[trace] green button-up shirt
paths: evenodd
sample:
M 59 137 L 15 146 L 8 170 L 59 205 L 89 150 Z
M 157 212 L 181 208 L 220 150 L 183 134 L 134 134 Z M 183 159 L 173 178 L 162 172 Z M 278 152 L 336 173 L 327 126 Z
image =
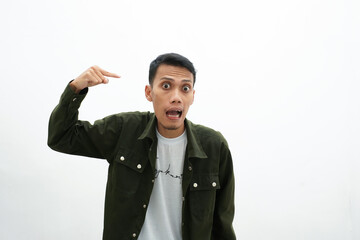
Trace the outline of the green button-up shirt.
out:
M 103 240 L 137 239 L 141 230 L 152 191 L 155 177 L 155 166 L 157 146 L 156 128 L 157 120 L 153 112 L 136 112 L 115 114 L 96 121 L 93 125 L 86 121 L 78 121 L 78 110 L 87 93 L 87 88 L 79 94 L 75 94 L 68 85 L 62 95 L 59 103 L 51 114 L 49 125 L 48 145 L 54 150 L 65 153 L 98 158 L 106 159 L 109 164 L 105 203 Z M 232 225 L 234 213 L 234 180 L 232 158 L 226 141 L 220 133 L 206 127 L 194 124 L 188 120 L 185 120 L 188 142 L 186 149 L 182 182 L 183 201 L 182 212 L 182 236 L 184 240 L 199 240 L 218 239 L 231 240 L 236 239 Z

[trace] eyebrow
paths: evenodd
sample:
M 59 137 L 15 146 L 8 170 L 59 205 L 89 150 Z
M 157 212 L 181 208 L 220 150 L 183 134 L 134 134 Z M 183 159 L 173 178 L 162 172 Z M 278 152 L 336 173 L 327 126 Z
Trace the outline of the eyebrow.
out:
M 163 77 L 159 80 L 162 80 L 175 81 L 173 78 L 167 77 Z M 187 82 L 192 83 L 193 81 L 188 79 L 184 79 L 180 81 L 185 82 Z

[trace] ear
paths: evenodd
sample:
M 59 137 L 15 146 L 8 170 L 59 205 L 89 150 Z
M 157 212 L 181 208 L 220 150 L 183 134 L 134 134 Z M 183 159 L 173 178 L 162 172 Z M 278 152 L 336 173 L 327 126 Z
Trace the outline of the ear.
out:
M 189 105 L 192 105 L 194 101 L 195 94 L 195 90 L 193 90 L 193 94 L 191 104 Z
M 145 95 L 146 99 L 150 102 L 152 102 L 152 98 L 151 93 L 152 90 L 150 85 L 146 85 L 145 88 Z

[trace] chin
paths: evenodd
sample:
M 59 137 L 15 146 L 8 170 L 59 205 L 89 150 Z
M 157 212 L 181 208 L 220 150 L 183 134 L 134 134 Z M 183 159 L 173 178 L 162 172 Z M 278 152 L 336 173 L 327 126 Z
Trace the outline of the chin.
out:
M 182 127 L 180 126 L 165 126 L 163 127 L 167 130 L 177 130 Z
M 180 129 L 180 127 L 172 127 L 174 128 L 169 128 L 169 130 L 171 130 L 175 131 Z

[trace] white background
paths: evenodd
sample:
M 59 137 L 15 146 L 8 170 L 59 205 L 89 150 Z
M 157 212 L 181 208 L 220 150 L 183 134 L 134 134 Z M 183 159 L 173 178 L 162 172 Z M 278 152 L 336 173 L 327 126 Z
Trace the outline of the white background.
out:
M 195 101 L 187 117 L 194 122 L 209 126 L 222 132 L 227 139 L 232 151 L 236 177 L 236 214 L 234 226 L 238 239 L 253 240 L 360 240 L 360 234 L 360 82 L 360 2 L 356 0 L 264 0 L 242 1 L 105 0 L 101 1 L 69 0 L 16 0 L 0 2 L 0 65 L 1 69 L 0 108 L 0 240 L 19 240 L 102 239 L 104 196 L 108 165 L 106 161 L 62 154 L 50 150 L 46 145 L 48 119 L 67 83 L 93 64 L 122 75 L 122 79 L 112 79 L 108 85 L 91 88 L 80 110 L 80 118 L 91 121 L 120 111 L 153 110 L 144 95 L 149 63 L 161 53 L 176 52 L 184 55 L 192 61 L 198 71 Z

